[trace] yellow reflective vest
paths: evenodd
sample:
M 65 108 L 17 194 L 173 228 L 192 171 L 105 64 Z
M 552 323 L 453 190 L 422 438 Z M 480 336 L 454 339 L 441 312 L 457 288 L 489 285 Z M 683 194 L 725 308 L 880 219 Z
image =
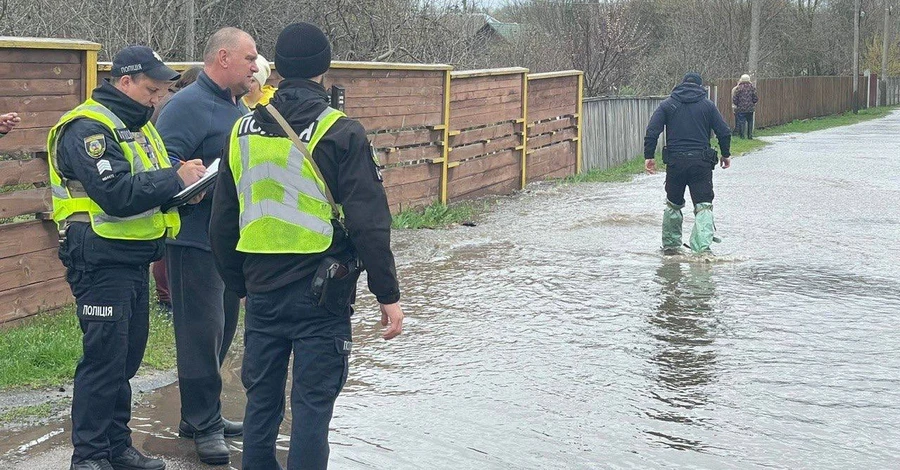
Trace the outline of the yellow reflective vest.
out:
M 263 134 L 252 113 L 240 119 L 232 130 L 229 147 L 229 166 L 234 178 L 239 204 L 239 219 L 240 235 L 236 250 L 247 253 L 276 254 L 300 254 L 321 253 L 331 245 L 333 235 L 332 210 L 325 193 L 326 183 L 318 178 L 310 163 L 288 138 Z M 301 139 L 308 142 L 307 147 L 311 156 L 320 139 L 344 113 L 328 107 L 300 135 Z
M 180 229 L 180 219 L 177 211 L 164 213 L 157 207 L 136 215 L 125 217 L 116 217 L 106 214 L 100 206 L 90 199 L 79 181 L 66 179 L 58 170 L 58 144 L 62 131 L 67 124 L 76 119 L 83 118 L 91 119 L 105 125 L 118 140 L 116 129 L 128 128 L 122 120 L 106 107 L 92 99 L 88 100 L 65 114 L 51 130 L 48 136 L 48 159 L 53 208 L 52 217 L 62 231 L 66 220 L 89 220 L 95 233 L 102 238 L 128 240 L 154 240 L 166 235 L 174 238 Z M 156 159 L 152 161 L 144 148 L 133 140 L 117 142 L 131 167 L 132 175 L 142 172 L 171 167 L 163 142 L 153 125 L 149 122 L 140 130 L 153 150 Z

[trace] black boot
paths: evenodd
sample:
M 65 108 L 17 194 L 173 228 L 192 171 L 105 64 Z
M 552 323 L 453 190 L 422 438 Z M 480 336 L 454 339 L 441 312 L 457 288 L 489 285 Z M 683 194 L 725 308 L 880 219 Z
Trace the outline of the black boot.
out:
M 158 459 L 148 458 L 132 447 L 127 447 L 121 455 L 110 459 L 110 464 L 114 470 L 164 470 L 166 467 L 165 461 Z
M 209 434 L 201 435 L 195 435 L 194 439 L 197 453 L 201 462 L 212 465 L 229 464 L 230 452 L 224 440 L 223 432 L 220 430 Z
M 223 418 L 222 419 L 224 426 L 224 437 L 227 438 L 242 436 L 243 432 L 243 426 L 242 422 L 233 422 Z M 178 436 L 182 438 L 194 438 L 195 432 L 192 427 L 183 420 L 181 420 L 179 426 L 179 431 Z
M 70 465 L 70 470 L 114 470 L 107 459 L 101 459 L 99 460 L 88 460 L 80 462 L 76 464 L 74 463 Z

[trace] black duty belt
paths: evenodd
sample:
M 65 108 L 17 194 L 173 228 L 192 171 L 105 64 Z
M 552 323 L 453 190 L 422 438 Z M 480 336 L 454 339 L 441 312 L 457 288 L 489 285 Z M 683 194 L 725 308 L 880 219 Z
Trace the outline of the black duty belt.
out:
M 691 151 L 689 152 L 670 152 L 669 156 L 672 158 L 703 158 L 706 151 Z
M 72 214 L 63 221 L 59 226 L 58 236 L 60 245 L 66 242 L 67 230 L 72 222 L 84 222 L 89 223 L 91 222 L 91 218 L 89 214 L 85 212 L 80 212 Z

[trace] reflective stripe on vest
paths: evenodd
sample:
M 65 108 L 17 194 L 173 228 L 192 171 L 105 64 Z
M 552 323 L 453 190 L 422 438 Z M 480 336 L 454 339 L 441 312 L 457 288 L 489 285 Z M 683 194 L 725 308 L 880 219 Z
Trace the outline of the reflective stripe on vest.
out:
M 131 174 L 171 167 L 163 142 L 153 125 L 149 123 L 142 127 L 140 132 L 152 150 L 153 158 L 134 139 L 126 140 L 120 135 L 129 131 L 123 121 L 106 107 L 92 99 L 88 100 L 63 116 L 48 134 L 48 154 L 49 172 L 53 205 L 53 219 L 62 230 L 66 219 L 76 214 L 85 213 L 89 217 L 93 230 L 101 237 L 113 239 L 138 240 L 154 240 L 166 234 L 175 237 L 180 229 L 180 220 L 176 210 L 163 214 L 158 207 L 127 217 L 115 217 L 107 214 L 88 196 L 80 182 L 65 179 L 58 169 L 58 149 L 59 139 L 65 126 L 76 119 L 85 118 L 94 120 L 106 126 L 115 138 L 131 168 Z
M 239 220 L 240 232 L 237 250 L 242 252 L 275 254 L 292 253 L 323 253 L 331 244 L 333 235 L 332 212 L 324 191 L 325 182 L 320 180 L 301 151 L 294 146 L 289 138 L 264 134 L 256 122 L 253 114 L 248 114 L 236 123 L 231 135 L 229 164 L 234 178 L 239 200 L 240 214 Z M 328 106 L 300 135 L 302 141 L 308 141 L 307 147 L 311 156 L 319 141 L 336 121 L 346 115 Z

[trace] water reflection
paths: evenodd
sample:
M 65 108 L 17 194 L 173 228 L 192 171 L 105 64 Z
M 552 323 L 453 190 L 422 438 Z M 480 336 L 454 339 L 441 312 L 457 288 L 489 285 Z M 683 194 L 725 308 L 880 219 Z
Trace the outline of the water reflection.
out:
M 651 396 L 659 405 L 648 410 L 646 415 L 663 422 L 684 425 L 704 425 L 703 421 L 693 410 L 706 406 L 709 402 L 707 386 L 715 381 L 716 354 L 712 346 L 714 340 L 711 326 L 715 324 L 714 309 L 716 286 L 712 279 L 712 265 L 698 262 L 680 262 L 680 257 L 667 259 L 657 268 L 655 282 L 659 285 L 658 306 L 647 318 L 655 344 L 649 359 L 651 366 L 656 369 L 655 383 L 650 390 Z M 659 443 L 679 450 L 701 450 L 707 446 L 700 440 L 654 429 L 646 431 Z M 690 431 L 690 427 L 678 426 L 670 428 L 662 427 L 680 432 Z

